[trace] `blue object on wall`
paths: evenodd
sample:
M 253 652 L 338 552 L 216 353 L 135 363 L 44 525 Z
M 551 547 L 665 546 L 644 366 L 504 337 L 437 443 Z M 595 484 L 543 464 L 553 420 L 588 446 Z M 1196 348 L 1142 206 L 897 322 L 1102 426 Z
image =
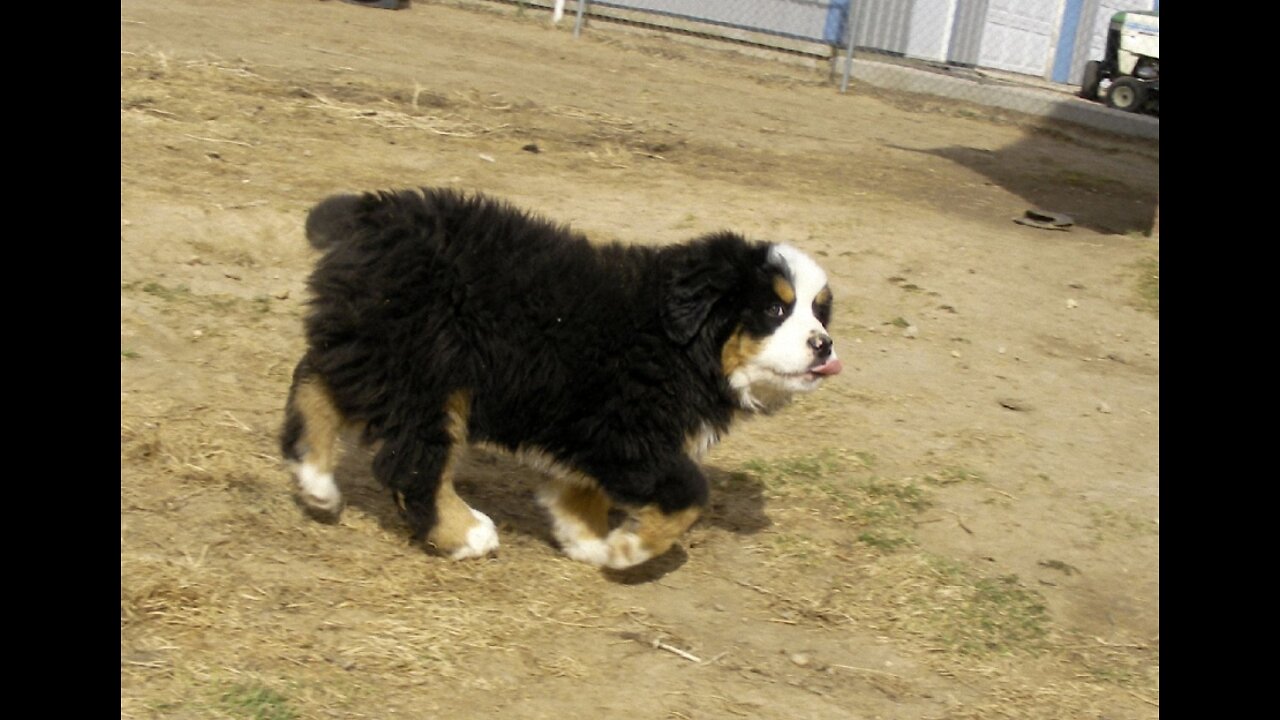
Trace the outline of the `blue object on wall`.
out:
M 1065 5 L 1061 30 L 1058 35 L 1058 42 L 1051 77 L 1054 82 L 1067 83 L 1070 75 L 1074 47 L 1076 42 L 1082 10 L 1083 0 L 1067 0 Z
M 841 45 L 847 24 L 851 0 L 832 0 L 829 6 L 823 36 L 824 42 L 833 45 Z

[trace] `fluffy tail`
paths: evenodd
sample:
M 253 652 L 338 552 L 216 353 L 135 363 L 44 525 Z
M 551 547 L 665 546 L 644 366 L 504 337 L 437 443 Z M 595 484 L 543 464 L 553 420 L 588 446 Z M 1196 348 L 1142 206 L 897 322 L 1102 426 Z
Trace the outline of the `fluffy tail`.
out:
M 341 194 L 329 197 L 322 201 L 311 210 L 306 221 L 306 236 L 311 245 L 318 250 L 325 250 L 352 234 L 358 223 L 358 211 L 364 199 L 361 195 Z

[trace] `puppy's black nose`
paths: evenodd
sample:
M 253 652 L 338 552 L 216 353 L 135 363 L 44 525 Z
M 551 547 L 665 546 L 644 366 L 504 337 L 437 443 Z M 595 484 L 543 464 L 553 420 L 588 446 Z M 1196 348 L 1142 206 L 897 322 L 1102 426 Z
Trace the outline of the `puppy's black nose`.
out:
M 813 350 L 817 359 L 824 359 L 830 355 L 833 344 L 831 337 L 825 334 L 814 334 L 808 340 L 808 344 Z

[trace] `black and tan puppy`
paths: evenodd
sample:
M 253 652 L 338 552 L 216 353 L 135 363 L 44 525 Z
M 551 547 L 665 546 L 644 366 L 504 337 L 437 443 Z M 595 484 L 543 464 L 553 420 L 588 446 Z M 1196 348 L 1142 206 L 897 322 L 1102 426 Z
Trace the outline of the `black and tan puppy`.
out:
M 454 493 L 453 470 L 469 442 L 507 450 L 551 475 L 539 498 L 552 514 L 555 539 L 569 557 L 608 568 L 628 568 L 665 552 L 696 519 L 708 498 L 708 486 L 695 461 L 725 432 L 737 414 L 770 409 L 842 370 L 827 330 L 833 302 L 825 274 L 808 256 L 787 245 L 753 242 L 727 231 L 667 247 L 593 245 L 573 231 L 484 196 L 427 189 L 334 196 L 315 206 L 307 220 L 307 237 L 324 254 L 309 282 L 313 296 L 306 324 L 308 350 L 295 369 L 281 446 L 294 468 L 302 500 L 315 510 L 337 513 L 342 502 L 333 477 L 338 432 L 348 425 L 362 429 L 364 441 L 375 444 L 374 475 L 393 492 L 415 535 L 455 559 L 487 555 L 499 545 L 494 523 Z M 627 520 L 610 529 L 608 515 L 612 506 L 626 510 Z

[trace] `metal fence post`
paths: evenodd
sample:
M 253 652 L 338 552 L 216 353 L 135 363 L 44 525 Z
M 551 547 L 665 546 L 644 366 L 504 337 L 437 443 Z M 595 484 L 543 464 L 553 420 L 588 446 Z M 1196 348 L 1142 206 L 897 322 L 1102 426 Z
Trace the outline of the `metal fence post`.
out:
M 842 94 L 846 92 L 848 87 L 851 71 L 855 33 L 854 32 L 854 24 L 853 3 L 851 2 L 845 9 L 845 24 L 847 38 L 845 52 L 844 66 L 840 88 Z M 858 7 L 861 8 L 861 2 Z
M 578 0 L 576 17 L 573 35 L 574 38 L 579 38 L 584 16 L 584 12 L 587 0 Z

